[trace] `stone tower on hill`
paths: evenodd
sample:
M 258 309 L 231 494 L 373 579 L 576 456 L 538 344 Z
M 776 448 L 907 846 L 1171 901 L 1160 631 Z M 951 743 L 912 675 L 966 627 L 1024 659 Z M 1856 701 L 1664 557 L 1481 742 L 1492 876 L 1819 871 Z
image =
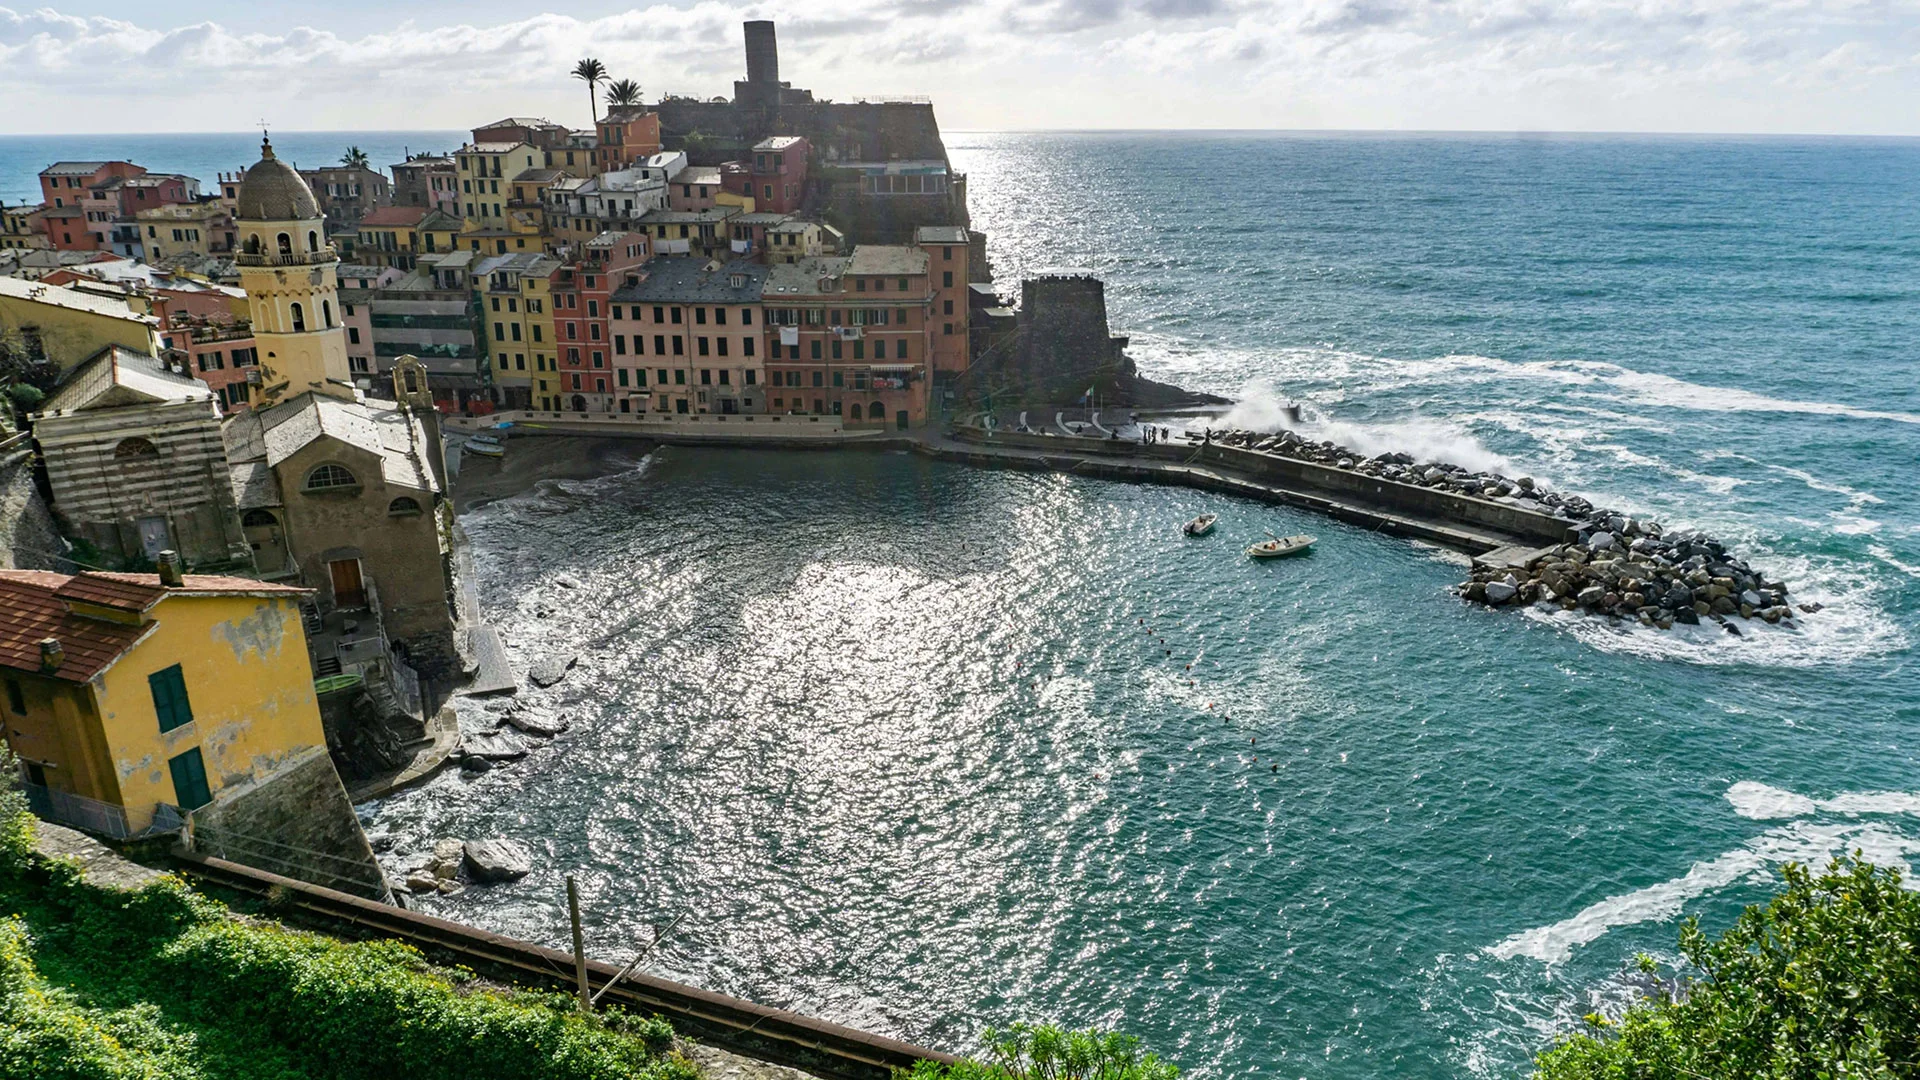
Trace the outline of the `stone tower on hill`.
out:
M 238 192 L 236 217 L 242 248 L 236 258 L 257 344 L 262 389 L 255 403 L 268 406 L 309 391 L 349 400 L 354 398 L 337 286 L 338 255 L 326 240 L 325 218 L 307 184 L 291 165 L 277 159 L 269 141 L 263 137 L 262 159 L 247 171 Z

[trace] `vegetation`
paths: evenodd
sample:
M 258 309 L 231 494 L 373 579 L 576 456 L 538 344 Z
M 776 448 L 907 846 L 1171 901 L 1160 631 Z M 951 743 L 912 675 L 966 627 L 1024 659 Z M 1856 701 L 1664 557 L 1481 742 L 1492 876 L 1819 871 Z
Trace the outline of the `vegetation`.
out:
M 609 83 L 606 98 L 608 106 L 636 106 L 642 104 L 642 87 L 633 79 L 622 79 Z
M 1068 1031 L 1057 1026 L 1016 1024 L 1004 1031 L 990 1029 L 982 1035 L 988 1046 L 986 1060 L 964 1060 L 948 1067 L 924 1061 L 902 1075 L 905 1080 L 1175 1080 L 1179 1069 L 1142 1050 L 1138 1038 L 1095 1031 Z
M 1679 948 L 1695 975 L 1670 993 L 1635 1006 L 1617 1021 L 1589 1015 L 1590 1031 L 1570 1037 L 1538 1058 L 1537 1080 L 1786 1080 L 1790 1078 L 1920 1078 L 1920 895 L 1902 888 L 1900 873 L 1854 860 L 1837 861 L 1818 877 L 1799 865 L 1784 867 L 1785 890 L 1766 905 L 1752 905 L 1717 939 L 1709 938 L 1691 918 L 1681 928 Z M 1641 971 L 1653 976 L 1658 965 L 1642 956 Z
M 343 165 L 350 168 L 369 168 L 369 158 L 367 152 L 355 145 L 348 147 L 340 160 Z
M 571 76 L 585 81 L 589 85 L 590 111 L 593 120 L 597 122 L 598 116 L 598 105 L 596 93 L 597 84 L 607 78 L 607 70 L 602 62 L 593 58 L 582 58 L 572 70 Z
M 37 340 L 19 331 L 0 332 L 0 432 L 10 423 L 24 429 L 26 415 L 35 409 L 55 387 L 59 374 L 55 365 L 46 358 Z
M 671 1028 L 658 1018 L 582 1016 L 562 994 L 504 995 L 475 987 L 470 973 L 436 971 L 413 949 L 396 942 L 346 943 L 268 923 L 239 919 L 172 876 L 131 893 L 89 886 L 74 867 L 30 859 L 31 823 L 16 792 L 0 792 L 0 911 L 15 913 L 0 920 L 0 1080 L 31 1077 L 53 1080 L 239 1080 L 341 1080 L 486 1076 L 595 1080 L 698 1080 L 697 1069 L 670 1049 Z

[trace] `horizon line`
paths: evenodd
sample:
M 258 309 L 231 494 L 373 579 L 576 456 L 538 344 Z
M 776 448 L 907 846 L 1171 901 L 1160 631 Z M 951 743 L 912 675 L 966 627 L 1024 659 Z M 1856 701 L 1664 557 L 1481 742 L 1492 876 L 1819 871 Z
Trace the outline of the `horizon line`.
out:
M 1164 134 L 1331 135 L 1429 135 L 1536 137 L 1591 136 L 1681 138 L 1835 139 L 1920 140 L 1920 132 L 1905 133 L 1795 131 L 1791 132 L 1747 131 L 1515 128 L 1424 128 L 1306 127 L 1290 128 L 1198 127 L 1082 127 L 1032 128 L 1010 127 L 959 127 L 943 129 L 943 134 Z M 20 140 L 46 138 L 79 138 L 253 135 L 259 128 L 159 131 L 70 131 L 0 134 L 0 140 Z M 404 134 L 471 131 L 472 128 L 286 128 L 282 133 L 297 135 L 343 134 L 354 135 Z

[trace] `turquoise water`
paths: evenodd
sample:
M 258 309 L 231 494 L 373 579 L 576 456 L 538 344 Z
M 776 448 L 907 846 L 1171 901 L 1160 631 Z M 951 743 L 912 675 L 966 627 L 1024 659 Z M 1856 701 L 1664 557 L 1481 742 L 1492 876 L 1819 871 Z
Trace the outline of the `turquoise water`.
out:
M 1462 575 L 1453 556 L 1291 512 L 1191 492 L 962 469 L 895 455 L 662 451 L 598 481 L 552 483 L 469 517 L 483 589 L 516 650 L 581 649 L 581 668 L 541 701 L 574 715 L 575 728 L 517 764 L 471 780 L 450 774 L 377 808 L 406 853 L 440 836 L 514 835 L 541 852 L 534 876 L 426 905 L 519 936 L 562 943 L 561 874 L 581 874 L 596 952 L 623 960 L 651 924 L 688 913 L 652 970 L 712 988 L 937 1045 L 965 1046 L 981 1025 L 1036 1017 L 1130 1029 L 1201 1077 L 1511 1076 L 1580 1014 L 1623 1000 L 1634 953 L 1668 954 L 1684 913 L 1718 924 L 1769 892 L 1778 863 L 1858 847 L 1891 862 L 1920 850 L 1920 676 L 1912 649 L 1920 614 L 1920 144 L 1899 141 L 1353 137 L 959 135 L 950 140 L 1003 277 L 1046 264 L 1088 264 L 1108 278 L 1114 321 L 1148 374 L 1235 394 L 1253 423 L 1283 394 L 1311 401 L 1329 437 L 1528 473 L 1602 502 L 1719 534 L 1825 610 L 1796 631 L 1662 633 L 1460 605 L 1447 591 Z M 1265 530 L 1319 534 L 1311 558 L 1255 565 L 1238 548 Z M 1185 541 L 1176 526 L 1202 509 L 1223 515 L 1214 539 Z
M 259 159 L 260 135 L 256 132 L 194 134 L 146 133 L 91 135 L 0 135 L 0 202 L 11 205 L 40 202 L 39 171 L 59 160 L 128 160 L 157 172 L 181 173 L 200 180 L 202 194 L 218 194 L 218 174 L 243 170 Z M 383 171 L 391 164 L 405 160 L 407 151 L 450 152 L 467 140 L 467 133 L 456 131 L 360 132 L 280 132 L 273 133 L 277 155 L 306 169 L 336 164 L 347 147 L 357 145 L 368 153 L 372 164 Z

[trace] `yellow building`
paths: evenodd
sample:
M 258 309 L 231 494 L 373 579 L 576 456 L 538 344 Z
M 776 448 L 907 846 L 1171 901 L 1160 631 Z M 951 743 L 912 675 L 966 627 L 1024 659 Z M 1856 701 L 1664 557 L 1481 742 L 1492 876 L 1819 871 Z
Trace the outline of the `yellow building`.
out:
M 550 283 L 559 262 L 543 253 L 495 255 L 477 263 L 472 274 L 485 329 L 486 349 L 499 404 L 506 408 L 529 408 L 534 400 L 560 393 Z
M 0 338 L 35 344 L 63 373 L 114 345 L 145 356 L 160 355 L 159 319 L 135 311 L 124 296 L 102 295 L 89 291 L 0 276 Z
M 163 806 L 193 811 L 326 750 L 299 602 L 305 590 L 238 578 L 161 575 L 86 572 L 77 575 L 15 570 L 0 572 L 0 677 L 6 744 L 23 763 L 30 794 L 55 811 L 49 814 L 112 835 L 128 836 L 147 830 Z
M 223 203 L 215 201 L 168 205 L 140 211 L 136 214 L 137 227 L 141 235 L 146 260 L 150 263 L 189 252 L 203 256 L 222 255 L 231 252 L 236 245 L 236 233 L 232 214 Z
M 11 249 L 49 249 L 51 245 L 47 236 L 33 228 L 33 216 L 45 208 L 43 203 L 0 207 L 0 250 Z

